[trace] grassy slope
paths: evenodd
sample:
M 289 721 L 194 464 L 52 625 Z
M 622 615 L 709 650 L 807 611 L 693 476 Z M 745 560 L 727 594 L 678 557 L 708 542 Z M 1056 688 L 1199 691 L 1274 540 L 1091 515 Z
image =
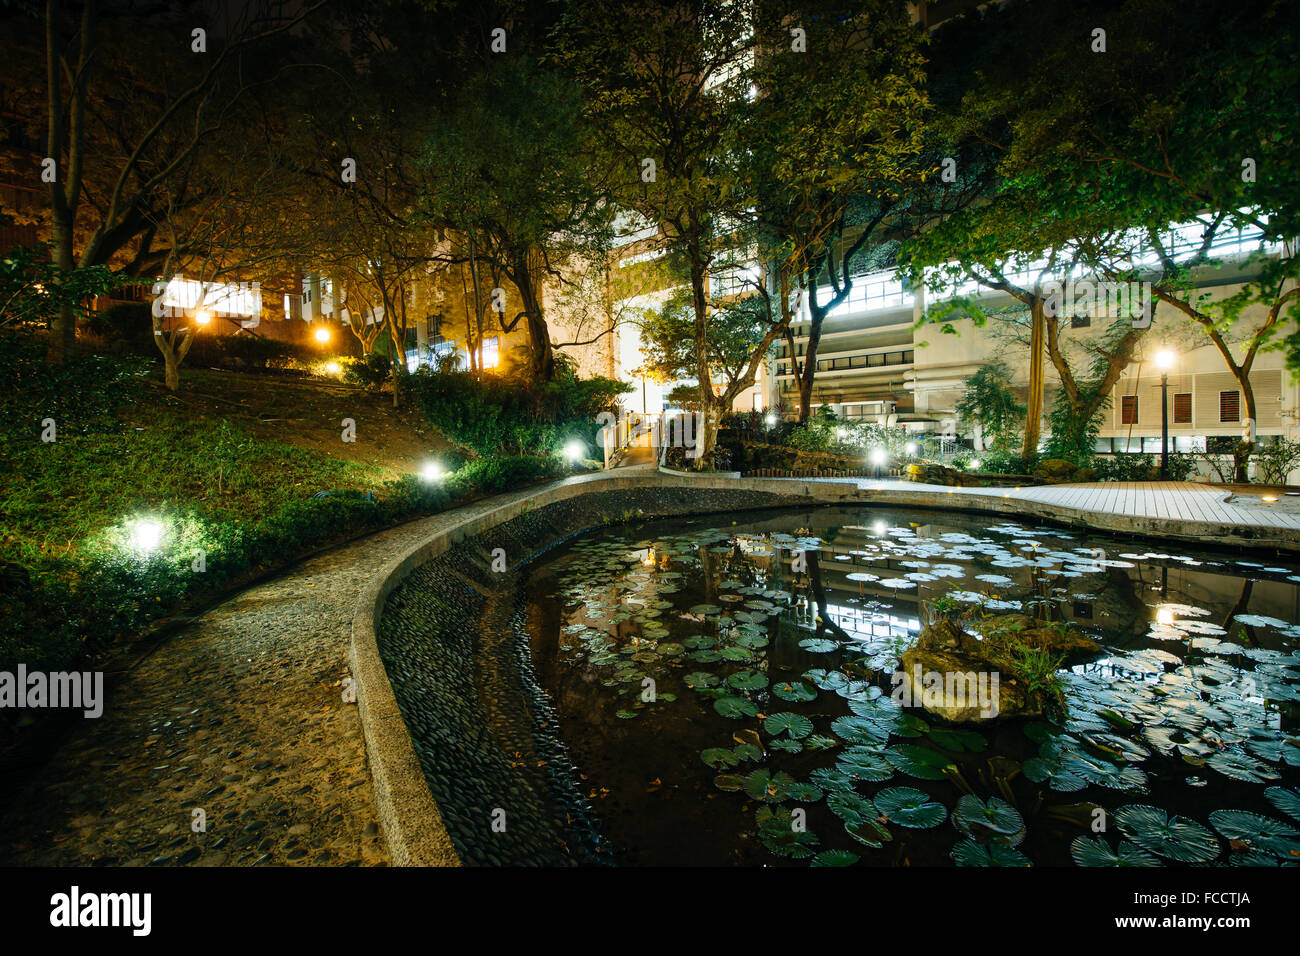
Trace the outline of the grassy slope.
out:
M 169 395 L 152 377 L 131 383 L 127 402 L 115 405 L 111 422 L 91 424 L 99 409 L 81 408 L 69 419 L 56 418 L 58 441 L 47 444 L 29 438 L 8 449 L 16 458 L 1 480 L 0 531 L 6 560 L 20 554 L 24 562 L 70 553 L 88 538 L 130 516 L 170 506 L 190 505 L 203 515 L 252 523 L 284 503 L 326 489 L 377 490 L 383 481 L 416 470 L 422 460 L 447 449 L 447 443 L 413 413 L 394 411 L 389 399 L 340 386 L 235 372 L 199 371 L 186 374 L 180 395 Z M 19 416 L 36 425 L 45 415 L 40 395 L 20 396 Z M 356 442 L 342 442 L 342 419 L 356 421 Z

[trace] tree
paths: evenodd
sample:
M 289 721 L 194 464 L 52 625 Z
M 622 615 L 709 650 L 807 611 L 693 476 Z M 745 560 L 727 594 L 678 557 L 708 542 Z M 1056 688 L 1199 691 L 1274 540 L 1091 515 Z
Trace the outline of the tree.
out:
M 1033 124 L 1025 123 L 1017 156 L 1030 157 L 1045 176 L 1081 173 L 1094 184 L 1094 195 L 1128 228 L 1088 252 L 1104 275 L 1118 281 L 1153 281 L 1154 295 L 1207 337 L 1239 384 L 1246 406 L 1245 431 L 1235 453 L 1237 479 L 1243 481 L 1255 441 L 1255 392 L 1248 376 L 1258 353 L 1276 343 L 1286 348 L 1292 370 L 1300 369 L 1300 333 L 1283 334 L 1298 314 L 1300 261 L 1293 240 L 1300 231 L 1300 201 L 1293 186 L 1300 171 L 1294 143 L 1294 104 L 1300 95 L 1300 62 L 1294 45 L 1300 16 L 1294 3 L 1266 2 L 1245 6 L 1220 0 L 1173 3 L 1166 0 L 1137 0 L 1092 18 L 1122 40 L 1090 70 L 1060 70 L 1056 81 L 1029 94 L 1069 106 L 1049 108 L 1031 99 Z M 1217 245 L 1239 229 L 1258 230 L 1262 248 L 1237 264 L 1256 273 L 1238 292 L 1221 300 L 1201 289 L 1197 280 L 1227 263 Z M 1194 224 L 1192 234 L 1175 235 L 1170 226 Z M 1181 27 L 1173 37 L 1163 26 L 1176 16 Z M 1281 248 L 1279 253 L 1265 251 L 1265 243 Z
M 740 105 L 748 94 L 747 71 L 753 54 L 752 25 L 746 4 L 714 0 L 687 0 L 667 6 L 647 0 L 575 0 L 566 11 L 559 33 L 559 60 L 588 91 L 587 115 L 616 173 L 616 201 L 653 227 L 686 276 L 690 292 L 691 336 L 703 424 L 697 446 L 697 466 L 705 467 L 715 443 L 719 407 L 712 388 L 708 279 L 715 261 L 735 244 L 736 225 L 745 211 L 737 175 L 743 163 L 735 144 Z
M 166 202 L 159 188 L 183 180 L 202 150 L 233 116 L 233 107 L 252 85 L 271 80 L 262 65 L 276 61 L 266 55 L 269 40 L 278 39 L 322 7 L 324 0 L 306 4 L 291 14 L 270 0 L 254 0 L 214 21 L 210 13 L 181 12 L 140 14 L 130 7 L 84 0 L 77 14 L 66 13 L 62 0 L 46 0 L 44 64 L 45 68 L 46 158 L 52 164 L 49 185 L 52 249 L 56 265 L 64 272 L 107 264 L 161 217 Z M 49 360 L 60 362 L 75 340 L 75 313 L 65 307 L 53 321 Z M 205 23 L 204 52 L 186 55 L 196 41 L 192 32 L 196 22 Z M 178 55 L 158 57 L 158 48 L 174 49 Z
M 537 379 L 551 380 L 557 372 L 542 287 L 547 276 L 563 283 L 562 266 L 581 258 L 605 259 L 610 231 L 611 213 L 601 171 L 592 164 L 579 89 L 564 76 L 519 55 L 488 66 L 461 93 L 450 115 L 426 139 L 420 209 L 424 218 L 444 229 L 456 249 L 449 261 L 467 263 L 476 286 L 476 301 L 493 303 L 502 333 L 509 333 L 523 320 L 531 342 L 530 371 Z M 521 300 L 508 320 L 502 293 L 478 289 L 484 267 L 510 281 Z
M 958 401 L 955 409 L 961 420 L 980 429 L 985 447 L 1001 451 L 1008 448 L 1021 424 L 1027 409 L 1024 403 L 1020 401 L 1012 384 L 1011 372 L 1004 362 L 998 360 L 983 365 L 965 381 L 963 397 Z
M 1045 383 L 1045 362 L 1049 358 L 1059 378 L 1064 409 L 1053 420 L 1087 425 L 1095 420 L 1126 367 L 1133 361 L 1137 345 L 1149 324 L 1122 313 L 1098 336 L 1091 331 L 1072 337 L 1061 312 L 1051 306 L 1062 284 L 1097 267 L 1085 253 L 1127 227 L 1122 211 L 1109 201 L 1092 165 L 1040 138 L 1044 128 L 1075 109 L 1075 102 L 1060 92 L 1062 86 L 1104 85 L 1087 56 L 1090 31 L 1099 9 L 1046 0 L 1029 4 L 1008 4 L 960 19 L 944 28 L 945 46 L 959 42 L 980 61 L 977 84 L 945 102 L 943 118 L 936 124 L 942 149 L 948 149 L 954 168 L 973 185 L 955 205 L 932 204 L 932 223 L 903 250 L 904 269 L 912 280 L 936 292 L 941 300 L 926 315 L 952 332 L 950 318 L 965 313 L 981 326 L 991 316 L 1027 326 L 1029 345 L 1028 391 L 1022 457 L 1029 461 L 1038 455 Z M 954 294 L 968 281 L 1011 297 L 1019 308 L 990 313 L 975 299 Z
M 847 300 L 871 246 L 905 233 L 907 197 L 928 171 L 923 161 L 928 103 L 924 88 L 923 34 L 911 22 L 906 4 L 892 0 L 870 0 L 847 16 L 836 2 L 759 3 L 758 60 L 752 77 L 759 93 L 744 107 L 743 151 L 752 160 L 745 168 L 745 194 L 753 208 L 754 230 L 773 271 L 781 302 L 793 291 L 809 307 L 808 339 L 802 361 L 788 349 L 799 389 L 799 421 L 808 420 L 821 335 L 826 316 Z

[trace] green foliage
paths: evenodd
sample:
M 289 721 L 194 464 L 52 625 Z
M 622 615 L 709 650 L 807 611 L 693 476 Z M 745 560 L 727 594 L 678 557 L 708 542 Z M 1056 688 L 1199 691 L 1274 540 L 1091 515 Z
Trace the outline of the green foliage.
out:
M 366 388 L 371 391 L 378 391 L 388 379 L 392 370 L 392 360 L 388 355 L 378 351 L 372 351 L 364 357 L 346 359 L 341 363 L 342 371 L 342 379 L 345 383 Z
M 22 661 L 31 667 L 74 667 L 190 600 L 296 558 L 313 549 L 412 516 L 446 508 L 464 500 L 560 474 L 564 470 L 554 458 L 490 458 L 474 462 L 433 483 L 411 476 L 384 482 L 379 468 L 260 438 L 229 420 L 196 427 L 195 420 L 155 414 L 153 393 L 142 387 L 147 361 L 72 354 L 62 366 L 46 366 L 40 339 L 0 335 L 0 376 L 20 387 L 0 392 L 0 438 L 7 450 L 0 463 L 4 505 L 0 513 L 0 670 Z M 143 554 L 134 535 L 141 520 L 159 523 L 163 532 L 157 549 Z M 47 444 L 40 439 L 43 417 L 55 418 L 58 440 Z M 129 425 L 141 408 L 150 409 L 146 425 Z M 203 571 L 194 570 L 201 552 Z
M 309 346 L 299 345 L 245 332 L 237 333 L 214 335 L 200 334 L 196 336 L 187 357 L 188 364 L 192 366 L 222 368 L 237 370 L 284 370 L 294 362 L 311 362 L 318 358 Z
M 595 454 L 601 413 L 614 410 L 617 396 L 631 390 L 631 386 L 601 377 L 579 379 L 561 363 L 555 380 L 530 384 L 520 380 L 490 376 L 479 378 L 472 373 L 445 368 L 438 370 L 421 367 L 411 377 L 412 396 L 417 407 L 448 439 L 480 456 L 515 455 L 551 456 L 559 453 L 567 442 L 578 438 Z
M 1004 362 L 996 360 L 982 366 L 964 382 L 965 392 L 954 408 L 963 422 L 980 427 L 991 451 L 1006 451 L 1013 445 L 1026 412 L 1026 406 L 1019 399 L 1011 383 L 1011 372 Z
M 1043 457 L 1049 459 L 1063 459 L 1082 467 L 1090 466 L 1095 453 L 1096 442 L 1100 429 L 1104 411 L 1109 405 L 1109 398 L 1099 401 L 1091 418 L 1086 418 L 1061 397 L 1053 406 L 1048 415 L 1050 434 L 1045 443 Z
M 1276 441 L 1261 446 L 1253 456 L 1257 467 L 1257 478 L 1260 483 L 1276 485 L 1285 484 L 1291 471 L 1300 466 L 1300 443 L 1279 436 Z
M 85 315 L 87 303 L 93 298 L 129 282 L 115 275 L 108 266 L 99 266 L 63 271 L 53 263 L 48 242 L 31 246 L 16 246 L 0 258 L 0 327 L 9 330 L 43 328 L 65 307 L 79 316 Z M 13 217 L 0 212 L 0 228 L 13 221 Z

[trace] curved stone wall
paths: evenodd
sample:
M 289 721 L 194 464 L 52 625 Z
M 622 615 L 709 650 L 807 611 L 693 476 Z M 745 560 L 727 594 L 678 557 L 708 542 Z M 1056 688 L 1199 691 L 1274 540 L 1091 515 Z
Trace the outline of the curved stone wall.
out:
M 353 669 L 381 823 L 392 861 L 399 865 L 470 865 L 600 863 L 605 856 L 595 822 L 587 809 L 543 693 L 537 686 L 528 663 L 521 576 L 529 561 L 574 535 L 610 523 L 630 519 L 825 503 L 898 505 L 1006 514 L 1097 529 L 1161 535 L 1210 543 L 1250 542 L 1264 547 L 1294 547 L 1294 542 L 1263 540 L 1222 527 L 1138 526 L 1130 519 L 1037 503 L 955 492 L 876 490 L 855 483 L 673 476 L 660 473 L 628 471 L 587 476 L 489 500 L 462 510 L 458 521 L 378 571 L 359 600 L 353 623 Z

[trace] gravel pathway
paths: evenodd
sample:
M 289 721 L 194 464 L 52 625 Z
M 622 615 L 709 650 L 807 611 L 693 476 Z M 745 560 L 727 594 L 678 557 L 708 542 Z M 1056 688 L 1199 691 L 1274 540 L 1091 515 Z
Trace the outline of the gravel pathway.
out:
M 388 859 L 379 830 L 357 707 L 342 700 L 354 605 L 367 579 L 395 553 L 482 506 L 476 505 L 384 531 L 312 558 L 273 580 L 251 587 L 198 618 L 138 664 L 112 693 L 102 718 L 85 721 L 18 794 L 0 825 L 0 863 L 8 865 L 384 865 Z M 195 833 L 195 810 L 202 809 L 207 830 Z

